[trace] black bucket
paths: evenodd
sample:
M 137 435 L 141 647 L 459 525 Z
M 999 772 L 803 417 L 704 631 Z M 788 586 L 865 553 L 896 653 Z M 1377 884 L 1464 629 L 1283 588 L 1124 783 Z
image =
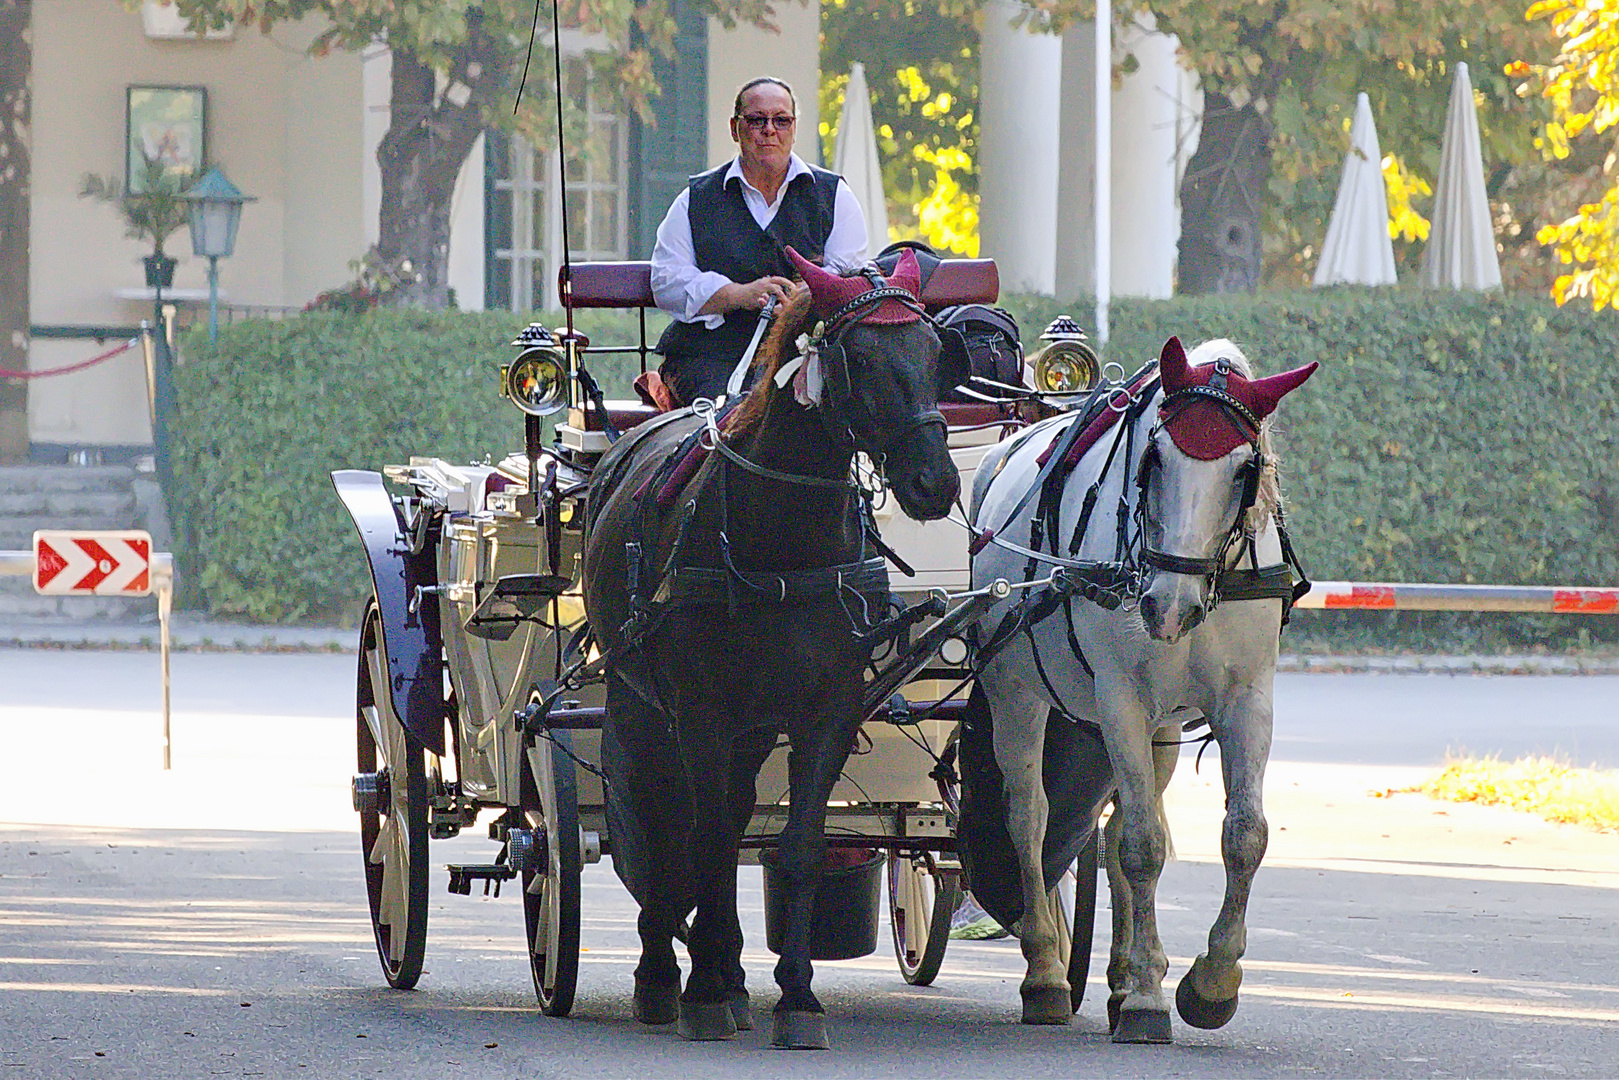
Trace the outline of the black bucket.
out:
M 810 936 L 810 959 L 819 961 L 842 960 L 866 956 L 876 951 L 884 859 L 882 851 L 830 849 L 816 890 Z M 761 850 L 767 948 L 780 956 L 786 931 L 788 890 L 786 877 L 777 848 Z M 859 857 L 857 862 L 847 864 L 849 856 Z

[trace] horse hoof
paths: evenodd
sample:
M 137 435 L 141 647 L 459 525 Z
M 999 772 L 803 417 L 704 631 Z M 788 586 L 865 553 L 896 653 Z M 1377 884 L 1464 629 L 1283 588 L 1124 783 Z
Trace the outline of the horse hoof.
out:
M 731 1012 L 734 1023 L 738 1031 L 750 1031 L 754 1027 L 749 994 L 745 991 L 729 991 L 727 995 L 727 1003 Z
M 1021 990 L 1023 1004 L 1022 1023 L 1030 1025 L 1066 1025 L 1071 1022 L 1072 1010 L 1070 993 L 1067 987 L 1053 987 L 1047 986 Z
M 1210 1030 L 1221 1028 L 1233 1018 L 1238 1006 L 1238 996 L 1234 995 L 1226 1000 L 1212 1000 L 1205 998 L 1199 993 L 1190 972 L 1179 983 L 1175 997 L 1177 1012 L 1186 1023 L 1199 1029 Z
M 1165 1010 L 1134 1009 L 1130 1010 L 1121 1010 L 1117 1024 L 1112 1033 L 1112 1042 L 1127 1044 L 1171 1044 L 1172 1040 L 1169 1012 Z
M 1126 995 L 1119 993 L 1112 993 L 1109 998 L 1107 1005 L 1108 1024 L 1110 1033 L 1116 1031 L 1119 1023 L 1122 1005 Z
M 633 1000 L 633 1015 L 638 1022 L 649 1025 L 666 1025 L 675 1022 L 678 1015 L 680 990 L 678 985 L 665 986 L 636 980 Z
M 679 1002 L 678 1035 L 689 1041 L 716 1041 L 730 1039 L 738 1030 L 728 1002 L 692 1002 L 683 1000 Z
M 780 1011 L 773 1014 L 772 1042 L 777 1048 L 801 1050 L 830 1049 L 830 1043 L 824 1013 L 801 1011 Z

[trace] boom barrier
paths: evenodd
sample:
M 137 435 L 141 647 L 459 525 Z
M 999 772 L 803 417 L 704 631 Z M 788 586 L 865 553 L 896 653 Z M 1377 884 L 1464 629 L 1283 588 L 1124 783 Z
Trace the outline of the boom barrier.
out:
M 1344 610 L 1408 610 L 1619 615 L 1619 588 L 1403 583 L 1381 583 L 1334 581 L 1315 581 L 1311 590 L 1294 605 L 1301 609 Z

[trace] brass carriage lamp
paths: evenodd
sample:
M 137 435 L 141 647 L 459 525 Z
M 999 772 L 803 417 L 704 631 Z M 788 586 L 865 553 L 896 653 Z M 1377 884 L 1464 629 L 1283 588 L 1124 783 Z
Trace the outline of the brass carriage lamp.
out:
M 257 199 L 243 194 L 215 165 L 182 196 L 190 202 L 190 226 L 194 254 L 209 258 L 209 342 L 217 342 L 218 316 L 218 259 L 233 255 L 243 204 Z
M 1039 337 L 1047 345 L 1027 360 L 1033 371 L 1033 385 L 1039 391 L 1055 394 L 1069 394 L 1085 392 L 1094 387 L 1101 372 L 1099 359 L 1087 341 L 1087 336 L 1075 321 L 1066 315 L 1059 315 Z

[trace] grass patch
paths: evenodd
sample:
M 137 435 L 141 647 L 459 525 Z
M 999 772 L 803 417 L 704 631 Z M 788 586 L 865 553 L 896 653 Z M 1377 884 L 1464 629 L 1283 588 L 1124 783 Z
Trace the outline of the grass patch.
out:
M 1536 756 L 1505 762 L 1497 758 L 1471 758 L 1451 761 L 1438 776 L 1414 789 L 1441 800 L 1506 806 L 1539 815 L 1553 822 L 1575 824 L 1604 831 L 1619 831 L 1619 771 L 1578 768 L 1558 759 Z

